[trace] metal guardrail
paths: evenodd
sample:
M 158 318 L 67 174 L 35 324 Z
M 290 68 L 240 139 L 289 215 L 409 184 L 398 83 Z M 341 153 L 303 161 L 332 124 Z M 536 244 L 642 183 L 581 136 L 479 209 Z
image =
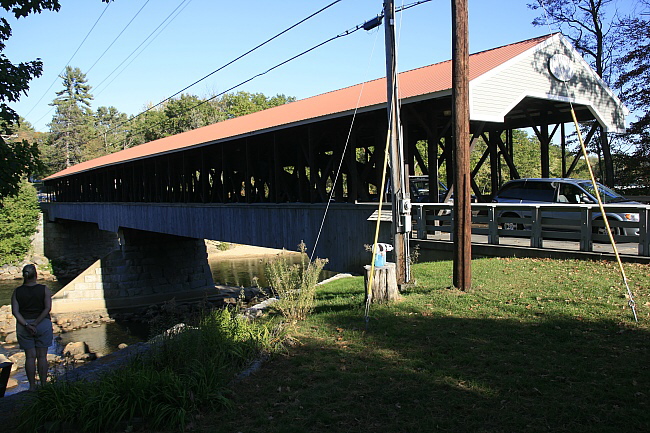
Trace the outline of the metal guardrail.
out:
M 594 242 L 609 243 L 608 234 L 599 234 L 597 229 L 605 226 L 603 220 L 598 218 L 600 211 L 598 205 L 590 204 L 520 204 L 498 203 L 472 203 L 472 234 L 487 235 L 489 245 L 500 245 L 500 237 L 522 237 L 530 239 L 530 248 L 543 248 L 545 239 L 562 240 L 579 242 L 581 251 L 592 252 Z M 622 233 L 624 228 L 638 229 L 638 235 L 613 234 L 617 243 L 638 243 L 638 255 L 650 257 L 650 205 L 631 205 L 609 204 L 605 206 L 606 213 L 628 213 L 639 214 L 639 221 L 621 221 L 608 217 L 613 233 L 618 228 Z M 413 227 L 416 239 L 427 239 L 427 235 L 446 231 L 453 241 L 453 203 L 413 203 L 413 213 L 414 222 Z M 518 211 L 524 216 L 518 217 L 507 211 Z M 516 229 L 508 230 L 504 229 L 504 224 L 508 224 Z M 557 217 L 558 212 L 564 214 Z

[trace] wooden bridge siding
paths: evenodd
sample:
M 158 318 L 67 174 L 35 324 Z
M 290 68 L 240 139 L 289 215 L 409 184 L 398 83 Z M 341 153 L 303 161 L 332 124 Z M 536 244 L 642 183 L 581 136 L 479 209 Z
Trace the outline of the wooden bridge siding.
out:
M 59 219 L 97 223 L 100 229 L 115 232 L 120 228 L 128 228 L 195 238 L 217 240 L 291 250 L 295 251 L 301 241 L 305 242 L 310 253 L 314 245 L 325 209 L 325 204 L 170 204 L 145 203 L 42 203 L 50 222 Z M 333 203 L 330 208 L 316 252 L 318 257 L 329 258 L 328 268 L 333 270 L 358 272 L 371 260 L 364 248 L 364 244 L 371 244 L 374 236 L 374 223 L 366 220 L 374 210 L 374 206 Z M 388 242 L 389 230 L 382 230 L 382 242 Z

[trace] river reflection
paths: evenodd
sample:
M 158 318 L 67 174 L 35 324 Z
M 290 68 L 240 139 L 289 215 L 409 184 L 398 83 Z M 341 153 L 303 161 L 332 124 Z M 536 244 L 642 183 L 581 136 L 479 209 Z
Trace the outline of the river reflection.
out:
M 245 258 L 229 258 L 223 259 L 217 254 L 209 258 L 209 262 L 215 284 L 227 285 L 238 287 L 268 287 L 269 285 L 265 273 L 265 268 L 269 261 L 273 260 L 276 256 L 268 256 Z M 293 264 L 299 264 L 301 260 L 299 254 L 292 254 L 288 256 L 289 262 Z M 336 273 L 324 269 L 319 276 L 321 280 L 331 277 Z

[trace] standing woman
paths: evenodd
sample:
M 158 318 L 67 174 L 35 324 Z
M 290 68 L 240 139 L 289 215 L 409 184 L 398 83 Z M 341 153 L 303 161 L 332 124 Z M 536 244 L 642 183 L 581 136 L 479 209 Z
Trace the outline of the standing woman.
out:
M 12 296 L 12 312 L 17 321 L 16 330 L 19 345 L 26 353 L 25 368 L 31 391 L 36 389 L 36 382 L 35 377 L 37 363 L 38 371 L 41 384 L 46 383 L 48 370 L 47 351 L 52 342 L 53 334 L 50 316 L 51 304 L 51 291 L 44 285 L 38 284 L 36 268 L 32 263 L 23 267 L 23 275 L 24 281 L 23 285 L 15 289 Z

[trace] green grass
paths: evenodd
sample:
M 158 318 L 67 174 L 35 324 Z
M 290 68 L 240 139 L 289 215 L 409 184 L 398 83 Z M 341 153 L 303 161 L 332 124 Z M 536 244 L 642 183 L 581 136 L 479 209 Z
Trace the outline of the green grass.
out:
M 473 289 L 467 293 L 451 288 L 451 262 L 418 264 L 413 267 L 414 283 L 403 292 L 403 300 L 391 305 L 371 306 L 369 323 L 364 322 L 363 277 L 337 280 L 319 288 L 314 313 L 295 327 L 293 345 L 266 363 L 258 373 L 233 388 L 231 412 L 206 412 L 194 430 L 204 432 L 383 432 L 650 432 L 650 265 L 626 265 L 629 283 L 636 297 L 640 322 L 635 325 L 616 266 L 611 263 L 522 259 L 485 259 L 473 261 Z

